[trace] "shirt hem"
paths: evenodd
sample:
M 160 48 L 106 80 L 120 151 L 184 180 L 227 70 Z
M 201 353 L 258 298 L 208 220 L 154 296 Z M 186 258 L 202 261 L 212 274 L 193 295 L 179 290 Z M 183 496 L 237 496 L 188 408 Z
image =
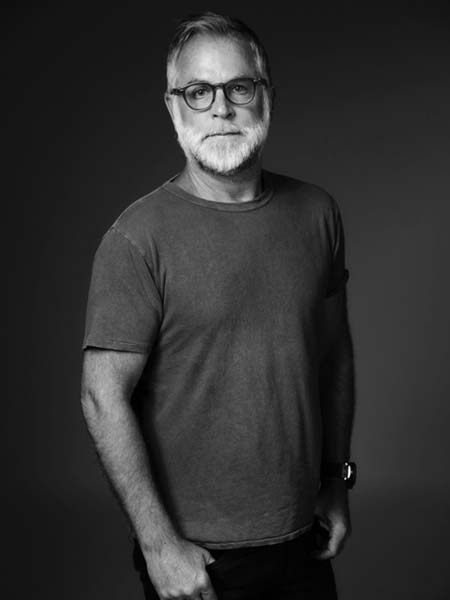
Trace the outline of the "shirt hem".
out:
M 144 344 L 125 341 L 121 340 L 86 338 L 82 345 L 82 350 L 92 347 L 115 350 L 134 351 L 140 353 L 144 353 L 148 351 L 148 345 Z
M 237 541 L 221 542 L 213 542 L 189 538 L 191 542 L 195 543 L 207 548 L 216 549 L 228 549 L 244 547 L 249 547 L 271 545 L 280 543 L 292 540 L 311 529 L 314 523 L 312 520 L 310 523 L 295 530 L 281 535 L 255 539 L 246 539 Z

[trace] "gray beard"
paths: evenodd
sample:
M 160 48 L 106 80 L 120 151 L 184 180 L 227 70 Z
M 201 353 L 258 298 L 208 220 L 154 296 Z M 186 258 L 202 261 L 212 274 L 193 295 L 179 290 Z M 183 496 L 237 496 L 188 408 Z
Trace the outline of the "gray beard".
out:
M 199 167 L 206 173 L 216 176 L 226 176 L 231 177 L 243 172 L 255 164 L 259 158 L 263 147 L 259 147 L 254 149 L 252 153 L 242 162 L 237 167 L 227 170 L 226 172 L 216 169 L 213 167 L 204 163 L 199 157 L 193 156 L 193 158 Z
M 263 119 L 252 127 L 244 127 L 239 130 L 247 137 L 245 146 L 237 144 L 235 148 L 225 146 L 222 151 L 221 145 L 212 144 L 210 148 L 203 146 L 203 135 L 194 129 L 183 126 L 178 110 L 175 108 L 174 124 L 179 144 L 188 160 L 194 161 L 204 172 L 217 176 L 232 176 L 242 172 L 254 164 L 259 158 L 266 140 L 270 124 L 270 111 L 267 102 L 265 102 Z M 224 126 L 222 130 L 236 131 L 236 127 Z M 217 126 L 215 131 L 221 131 Z

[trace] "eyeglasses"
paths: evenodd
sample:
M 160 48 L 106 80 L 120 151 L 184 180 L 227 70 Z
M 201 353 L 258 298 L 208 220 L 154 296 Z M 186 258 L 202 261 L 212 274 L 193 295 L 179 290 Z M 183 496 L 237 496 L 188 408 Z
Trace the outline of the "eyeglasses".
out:
M 263 78 L 236 78 L 225 83 L 217 84 L 211 84 L 207 82 L 200 82 L 191 84 L 182 88 L 173 88 L 168 92 L 172 95 L 181 95 L 189 108 L 198 111 L 206 111 L 211 107 L 215 100 L 217 89 L 222 89 L 227 100 L 233 104 L 238 105 L 243 105 L 248 104 L 254 99 L 257 85 L 261 84 L 267 86 L 267 80 Z

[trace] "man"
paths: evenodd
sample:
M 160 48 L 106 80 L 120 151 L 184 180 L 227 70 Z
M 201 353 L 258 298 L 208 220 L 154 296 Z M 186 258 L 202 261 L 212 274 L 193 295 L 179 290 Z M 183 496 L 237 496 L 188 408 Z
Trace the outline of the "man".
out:
M 274 95 L 266 52 L 253 32 L 240 21 L 208 12 L 182 20 L 169 49 L 165 101 L 187 161 L 183 171 L 125 209 L 105 234 L 95 255 L 86 318 L 82 394 L 83 413 L 102 463 L 130 522 L 134 545 L 134 563 L 140 574 L 146 598 L 233 599 L 337 598 L 331 559 L 340 552 L 351 531 L 347 482 L 340 472 L 349 468 L 354 396 L 352 345 L 346 309 L 344 233 L 336 201 L 320 187 L 263 170 L 260 155 L 268 134 Z

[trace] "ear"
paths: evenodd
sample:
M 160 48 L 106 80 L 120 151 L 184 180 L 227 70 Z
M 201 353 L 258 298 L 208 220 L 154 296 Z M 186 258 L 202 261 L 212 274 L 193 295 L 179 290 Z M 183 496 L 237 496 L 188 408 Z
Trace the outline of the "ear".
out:
M 271 99 L 270 97 L 271 114 L 271 118 L 272 116 L 274 111 L 276 95 L 276 90 L 274 86 L 273 85 L 270 89 Z
M 165 92 L 164 95 L 164 99 L 166 107 L 171 117 L 171 118 L 173 122 L 173 107 L 172 103 L 173 97 L 167 92 Z

